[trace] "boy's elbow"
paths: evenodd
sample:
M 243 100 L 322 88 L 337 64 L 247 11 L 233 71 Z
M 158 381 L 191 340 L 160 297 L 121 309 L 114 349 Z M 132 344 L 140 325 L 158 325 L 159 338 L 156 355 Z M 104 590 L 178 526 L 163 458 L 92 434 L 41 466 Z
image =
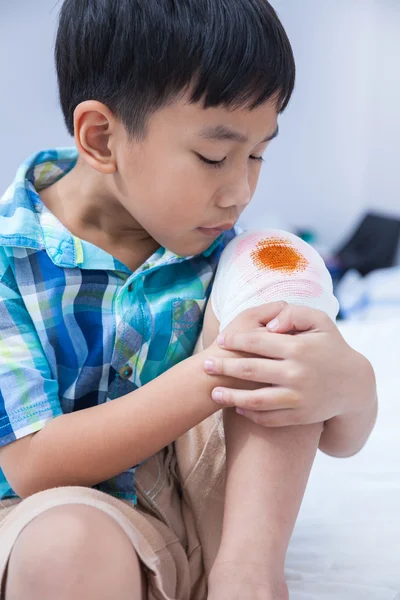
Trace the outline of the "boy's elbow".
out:
M 40 491 L 41 491 L 39 481 L 37 475 L 41 471 L 31 465 L 31 461 L 28 457 L 30 456 L 30 446 L 32 438 L 38 434 L 33 434 L 18 440 L 0 449 L 0 467 L 13 491 L 22 499 L 24 499 Z
M 50 488 L 46 486 L 44 478 L 41 475 L 40 471 L 24 469 L 7 479 L 16 495 L 23 500 L 31 496 Z
M 9 471 L 0 461 L 0 466 L 10 486 L 15 494 L 21 499 L 25 499 L 32 495 L 36 492 L 34 484 L 31 477 L 25 472 L 23 468 L 13 469 Z
M 353 457 L 356 455 L 364 448 L 365 444 L 357 448 L 344 448 L 330 447 L 321 443 L 318 449 L 328 456 L 334 458 L 345 459 Z
M 16 495 L 23 500 L 33 495 L 39 491 L 35 489 L 31 482 L 22 479 L 18 481 L 14 479 L 13 481 L 9 481 L 12 488 Z
M 353 457 L 359 453 L 366 445 L 368 438 L 362 440 L 357 443 L 353 440 L 341 440 L 336 439 L 331 436 L 322 435 L 319 446 L 319 450 L 330 457 L 344 459 Z

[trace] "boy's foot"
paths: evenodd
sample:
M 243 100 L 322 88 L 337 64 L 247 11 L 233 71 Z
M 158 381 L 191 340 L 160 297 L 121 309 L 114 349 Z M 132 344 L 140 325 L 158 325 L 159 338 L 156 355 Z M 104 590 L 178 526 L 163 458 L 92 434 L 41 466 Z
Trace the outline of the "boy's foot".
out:
M 277 578 L 276 573 L 272 578 L 268 576 L 267 569 L 258 565 L 251 565 L 243 563 L 234 565 L 230 564 L 214 566 L 209 579 L 209 590 L 207 600 L 289 600 L 289 591 L 283 575 Z

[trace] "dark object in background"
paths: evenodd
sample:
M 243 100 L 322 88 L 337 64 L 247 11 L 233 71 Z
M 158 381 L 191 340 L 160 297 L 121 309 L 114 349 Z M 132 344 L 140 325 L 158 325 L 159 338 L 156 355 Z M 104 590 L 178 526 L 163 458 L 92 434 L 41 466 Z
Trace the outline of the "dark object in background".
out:
M 399 245 L 400 235 L 400 220 L 376 214 L 369 213 L 364 218 L 348 242 L 340 249 L 336 252 L 336 256 L 342 277 L 349 269 L 354 269 L 364 276 L 373 271 L 379 269 L 392 267 L 394 265 Z

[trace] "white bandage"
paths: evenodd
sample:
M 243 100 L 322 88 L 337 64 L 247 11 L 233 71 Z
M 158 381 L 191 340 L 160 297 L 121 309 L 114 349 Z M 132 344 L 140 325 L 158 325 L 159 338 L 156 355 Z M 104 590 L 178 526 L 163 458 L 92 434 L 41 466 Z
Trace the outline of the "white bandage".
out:
M 295 235 L 278 230 L 265 229 L 246 232 L 234 239 L 225 249 L 220 260 L 211 296 L 213 310 L 220 323 L 221 331 L 239 314 L 246 309 L 267 303 L 283 300 L 291 304 L 303 305 L 324 311 L 334 321 L 339 311 L 339 304 L 334 296 L 331 277 L 322 259 L 314 249 Z

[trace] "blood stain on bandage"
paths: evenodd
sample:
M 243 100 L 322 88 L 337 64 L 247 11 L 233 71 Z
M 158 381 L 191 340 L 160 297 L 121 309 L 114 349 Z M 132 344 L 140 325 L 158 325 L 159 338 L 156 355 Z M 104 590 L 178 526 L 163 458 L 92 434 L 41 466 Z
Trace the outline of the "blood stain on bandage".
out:
M 305 271 L 309 265 L 308 261 L 294 245 L 291 241 L 278 237 L 270 237 L 259 242 L 251 254 L 253 262 L 257 268 L 278 271 L 285 274 L 293 274 Z

